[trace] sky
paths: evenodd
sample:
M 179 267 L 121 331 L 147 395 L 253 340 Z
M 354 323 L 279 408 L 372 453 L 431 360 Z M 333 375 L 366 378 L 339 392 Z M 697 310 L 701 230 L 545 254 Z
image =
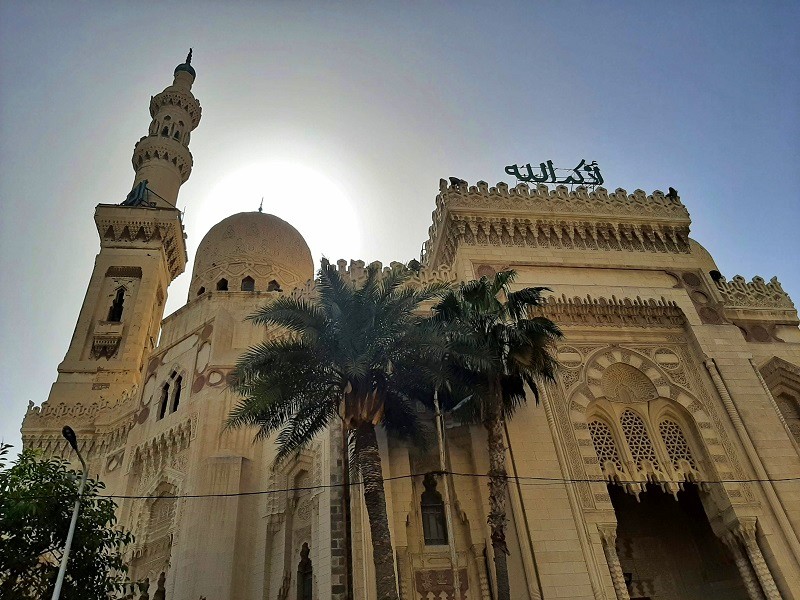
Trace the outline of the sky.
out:
M 405 262 L 417 257 L 428 232 L 440 177 L 513 183 L 503 166 L 549 160 L 569 168 L 582 159 L 598 161 L 608 189 L 678 190 L 693 219 L 692 236 L 709 250 L 725 276 L 778 276 L 785 290 L 800 303 L 800 193 L 794 180 L 800 160 L 800 2 L 436 2 L 45 2 L 4 0 L 0 5 L 0 293 L 2 361 L 0 383 L 0 438 L 19 447 L 19 428 L 29 401 L 44 402 L 71 337 L 99 245 L 92 214 L 97 203 L 121 203 L 133 185 L 132 146 L 147 131 L 149 98 L 171 84 L 173 70 L 192 46 L 197 79 L 192 90 L 203 106 L 203 118 L 191 137 L 194 171 L 180 192 L 190 263 L 170 287 L 166 315 L 185 303 L 195 248 L 211 226 L 228 215 L 259 207 L 289 221 L 306 237 L 316 261 L 321 257 Z

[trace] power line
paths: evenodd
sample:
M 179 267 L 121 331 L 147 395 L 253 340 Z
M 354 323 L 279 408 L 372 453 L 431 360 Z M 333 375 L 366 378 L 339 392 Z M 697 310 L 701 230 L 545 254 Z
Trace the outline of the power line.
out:
M 264 495 L 288 492 L 297 492 L 358 486 L 365 484 L 363 480 L 348 483 L 322 484 L 308 486 L 288 487 L 254 491 L 210 494 L 190 494 L 157 496 L 147 495 L 98 495 L 99 498 L 120 499 L 190 499 L 238 497 Z M 615 480 L 591 478 L 566 478 L 535 476 L 518 476 L 506 475 L 505 479 L 511 481 L 517 481 L 524 485 L 543 485 L 589 483 L 599 483 L 617 485 L 649 483 L 655 484 L 662 483 L 658 481 L 641 481 Z M 698 480 L 686 481 L 682 483 L 695 484 L 732 484 L 755 483 L 775 483 L 800 481 L 800 477 L 784 477 L 786 478 Z M 415 473 L 384 478 L 380 478 L 381 483 L 424 476 L 428 474 L 489 479 L 491 475 L 485 474 L 434 470 L 423 473 Z M 48 494 L 47 496 L 20 496 L 25 499 L 43 499 L 54 497 Z

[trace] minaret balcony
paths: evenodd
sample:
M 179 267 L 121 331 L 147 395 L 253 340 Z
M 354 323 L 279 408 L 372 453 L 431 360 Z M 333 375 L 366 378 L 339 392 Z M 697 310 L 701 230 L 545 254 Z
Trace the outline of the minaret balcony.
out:
M 181 108 L 188 114 L 191 124 L 191 130 L 194 130 L 198 125 L 201 118 L 202 110 L 199 102 L 190 92 L 174 88 L 167 88 L 166 90 L 152 97 L 149 108 L 151 117 L 155 118 L 161 108 L 165 106 L 173 106 Z
M 133 168 L 136 172 L 149 161 L 157 160 L 172 163 L 180 175 L 182 183 L 188 180 L 193 166 L 193 158 L 190 150 L 179 141 L 168 137 L 154 136 L 148 136 L 140 139 L 135 147 L 132 159 Z

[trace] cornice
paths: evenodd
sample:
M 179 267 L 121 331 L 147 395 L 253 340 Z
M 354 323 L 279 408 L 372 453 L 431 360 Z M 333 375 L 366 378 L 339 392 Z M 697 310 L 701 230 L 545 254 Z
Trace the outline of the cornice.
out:
M 628 298 L 618 299 L 613 295 L 610 300 L 602 297 L 595 298 L 591 296 L 569 298 L 565 295 L 547 297 L 543 305 L 531 310 L 532 316 L 545 316 L 561 327 L 576 326 L 605 327 L 652 327 L 683 328 L 686 322 L 685 314 L 677 304 L 664 298 L 656 299 Z
M 430 265 L 451 265 L 460 243 L 478 245 L 548 247 L 582 250 L 640 250 L 653 252 L 688 253 L 691 221 L 688 212 L 677 197 L 668 197 L 658 190 L 649 196 L 640 189 L 629 195 L 623 188 L 610 193 L 602 187 L 590 192 L 583 186 L 571 192 L 563 185 L 552 190 L 543 184 L 533 188 L 523 183 L 511 189 L 502 182 L 491 188 L 483 181 L 472 187 L 466 184 L 450 185 L 442 179 L 431 226 L 423 252 L 423 263 Z
M 97 206 L 95 213 L 95 221 L 101 241 L 101 247 L 140 247 L 144 245 L 154 245 L 162 248 L 165 254 L 171 281 L 183 272 L 188 258 L 185 245 L 185 234 L 178 209 L 170 208 L 112 205 L 101 204 Z

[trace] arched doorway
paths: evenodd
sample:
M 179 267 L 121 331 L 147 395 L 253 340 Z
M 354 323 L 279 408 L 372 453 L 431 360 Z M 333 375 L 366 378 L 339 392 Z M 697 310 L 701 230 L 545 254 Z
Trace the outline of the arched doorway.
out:
M 609 492 L 617 519 L 616 549 L 630 598 L 658 600 L 664 599 L 703 600 L 722 598 L 729 600 L 747 600 L 749 596 L 730 552 L 712 530 L 701 499 L 701 492 L 696 485 L 688 484 L 674 496 L 663 491 L 658 485 L 647 485 L 646 490 L 637 497 L 624 491 L 620 485 L 609 485 Z

